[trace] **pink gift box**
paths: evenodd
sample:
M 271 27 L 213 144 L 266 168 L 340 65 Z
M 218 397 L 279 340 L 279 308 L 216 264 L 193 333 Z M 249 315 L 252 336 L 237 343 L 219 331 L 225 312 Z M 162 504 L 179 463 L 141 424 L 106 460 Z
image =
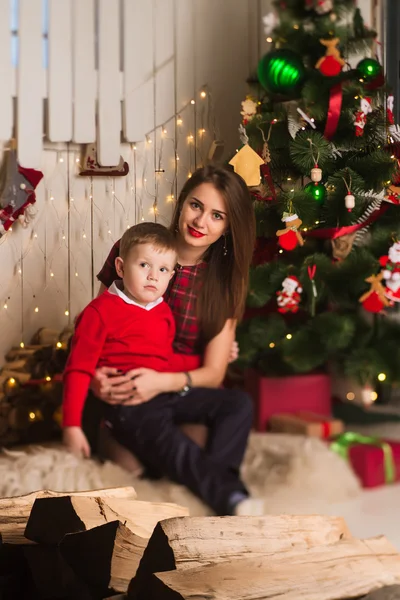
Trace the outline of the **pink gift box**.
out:
M 364 488 L 371 488 L 381 486 L 386 484 L 385 478 L 384 459 L 384 454 L 382 448 L 375 446 L 364 444 L 355 444 L 349 448 L 348 454 L 349 460 L 353 470 L 360 480 Z M 391 441 L 387 440 L 383 440 L 391 446 L 393 458 L 393 462 L 395 467 L 395 481 L 400 480 L 400 442 Z
M 329 375 L 323 374 L 312 374 L 283 377 L 264 377 L 254 370 L 248 369 L 245 375 L 245 388 L 254 400 L 254 428 L 261 432 L 267 429 L 268 420 L 272 415 L 286 413 L 310 412 L 329 417 L 331 413 L 331 383 Z

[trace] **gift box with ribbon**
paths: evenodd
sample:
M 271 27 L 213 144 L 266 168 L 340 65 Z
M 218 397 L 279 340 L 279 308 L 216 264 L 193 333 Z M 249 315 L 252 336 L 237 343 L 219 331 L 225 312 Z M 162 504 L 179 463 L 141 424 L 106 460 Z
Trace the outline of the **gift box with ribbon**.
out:
M 270 419 L 273 415 L 288 413 L 294 414 L 300 411 L 306 411 L 329 417 L 331 413 L 331 383 L 330 376 L 324 373 L 318 373 L 303 375 L 295 375 L 287 377 L 267 377 L 252 369 L 247 369 L 245 373 L 245 389 L 253 399 L 254 405 L 254 428 L 260 432 L 266 431 Z
M 376 437 L 363 435 L 351 432 L 347 432 L 338 436 L 331 444 L 331 449 L 347 460 L 365 488 L 370 488 L 392 483 L 396 481 L 400 480 L 400 442 L 385 440 Z
M 273 415 L 269 420 L 269 429 L 274 432 L 304 435 L 324 439 L 328 439 L 343 432 L 344 428 L 342 421 L 310 412 L 301 412 L 294 414 L 281 414 Z

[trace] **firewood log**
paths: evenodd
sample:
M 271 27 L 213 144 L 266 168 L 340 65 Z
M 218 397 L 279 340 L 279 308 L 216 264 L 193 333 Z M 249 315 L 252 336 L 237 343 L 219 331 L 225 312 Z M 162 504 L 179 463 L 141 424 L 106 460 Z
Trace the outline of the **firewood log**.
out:
M 10 378 L 14 378 L 22 384 L 26 383 L 31 379 L 31 375 L 32 374 L 21 371 L 9 370 L 5 368 L 4 368 L 1 373 L 2 378 L 4 377 L 6 380 Z
M 0 534 L 4 543 L 19 544 L 28 544 L 32 543 L 24 535 L 25 530 L 33 504 L 37 498 L 59 497 L 68 494 L 64 492 L 47 491 L 47 490 L 32 493 L 24 496 L 0 499 Z M 68 493 L 69 496 L 73 495 L 78 497 L 91 495 L 91 497 L 100 496 L 103 498 L 115 497 L 113 498 L 135 499 L 136 493 L 133 487 L 121 487 L 119 488 L 113 488 L 80 492 L 72 492 Z
M 0 544 L 0 598 L 6 600 L 41 600 L 34 583 L 30 570 L 23 551 L 23 547 L 19 545 L 3 544 Z
M 23 359 L 19 359 L 12 361 L 7 361 L 3 367 L 3 369 L 7 371 L 11 370 L 18 371 L 23 371 L 25 368 L 28 362 L 26 358 L 21 358 Z
M 54 346 L 59 340 L 60 332 L 59 330 L 55 330 L 48 328 L 42 327 L 44 328 L 40 328 L 32 338 L 32 344 L 36 345 L 45 346 Z
M 26 358 L 31 356 L 38 350 L 42 349 L 44 347 L 41 345 L 27 345 L 22 348 L 20 347 L 13 347 L 6 355 L 6 360 L 10 361 L 15 359 Z
M 400 585 L 395 585 L 391 586 L 385 586 L 377 590 L 372 592 L 363 598 L 362 600 L 400 600 Z
M 79 580 L 71 568 L 62 557 L 59 548 L 37 545 L 23 546 L 24 555 L 29 566 L 33 581 L 38 592 L 41 600 L 54 600 L 58 599 L 67 600 L 94 600 L 94 596 L 90 591 L 86 584 Z
M 290 550 L 299 550 L 331 544 L 343 539 L 350 539 L 351 535 L 344 520 L 338 517 L 281 515 L 277 516 L 270 515 L 261 517 L 185 517 L 166 520 L 157 524 L 147 546 L 136 577 L 131 583 L 129 591 L 132 599 L 138 590 L 146 588 L 150 574 L 163 571 L 180 570 L 208 565 L 207 564 L 233 560 L 240 556 L 259 557 L 284 553 Z
M 147 543 L 148 539 L 135 534 L 122 523 L 118 521 L 113 521 L 80 533 L 66 535 L 59 545 L 61 554 L 73 571 L 78 579 L 86 584 L 94 596 L 100 598 L 109 595 L 111 591 L 126 592 L 130 581 L 135 574 Z
M 178 570 L 152 575 L 145 590 L 138 596 L 134 596 L 139 600 L 190 600 L 204 598 L 208 600 L 286 600 L 339 600 L 359 597 L 383 586 L 400 582 L 400 555 L 386 538 L 381 537 L 363 541 L 354 539 L 343 540 L 335 544 L 284 552 L 273 555 L 255 558 L 246 558 L 216 563 L 185 570 Z M 128 598 L 133 598 L 128 592 Z
M 131 531 L 147 540 L 149 539 L 158 521 L 178 516 L 188 515 L 188 509 L 174 504 L 144 502 L 140 501 L 110 498 L 104 498 L 100 496 L 94 498 L 71 496 L 38 499 L 34 502 L 25 531 L 25 536 L 32 541 L 44 544 L 58 544 L 66 534 L 84 531 L 117 520 L 125 524 Z

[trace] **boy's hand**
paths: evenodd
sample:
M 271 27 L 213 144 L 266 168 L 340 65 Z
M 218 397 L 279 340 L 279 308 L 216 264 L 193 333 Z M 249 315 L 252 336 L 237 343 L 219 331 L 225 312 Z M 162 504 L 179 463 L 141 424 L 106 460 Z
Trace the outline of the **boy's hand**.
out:
M 91 451 L 90 446 L 86 437 L 81 427 L 75 426 L 70 426 L 63 429 L 63 442 L 66 446 L 70 452 L 81 457 L 90 458 Z

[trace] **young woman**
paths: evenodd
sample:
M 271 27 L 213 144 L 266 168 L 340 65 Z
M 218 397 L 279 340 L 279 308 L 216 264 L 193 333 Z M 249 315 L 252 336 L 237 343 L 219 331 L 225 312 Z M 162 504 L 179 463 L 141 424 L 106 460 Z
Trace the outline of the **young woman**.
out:
M 164 297 L 172 309 L 176 322 L 175 352 L 204 355 L 202 367 L 188 373 L 160 373 L 142 367 L 121 375 L 110 369 L 98 369 L 91 387 L 96 396 L 107 403 L 106 422 L 116 440 L 133 452 L 152 474 L 165 475 L 187 487 L 212 507 L 217 514 L 260 514 L 260 503 L 250 498 L 238 475 L 252 422 L 252 406 L 249 397 L 241 391 L 220 389 L 224 377 L 235 335 L 236 322 L 243 315 L 248 283 L 248 274 L 255 241 L 255 218 L 251 199 L 245 182 L 229 169 L 207 166 L 196 171 L 183 187 L 178 200 L 171 226 L 178 240 L 178 262 L 176 273 Z M 205 423 L 210 431 L 206 451 L 202 450 L 179 429 L 181 423 Z M 100 293 L 117 278 L 114 263 L 120 249 L 117 241 L 98 277 L 102 284 Z M 127 405 L 136 407 L 135 411 L 123 410 Z

